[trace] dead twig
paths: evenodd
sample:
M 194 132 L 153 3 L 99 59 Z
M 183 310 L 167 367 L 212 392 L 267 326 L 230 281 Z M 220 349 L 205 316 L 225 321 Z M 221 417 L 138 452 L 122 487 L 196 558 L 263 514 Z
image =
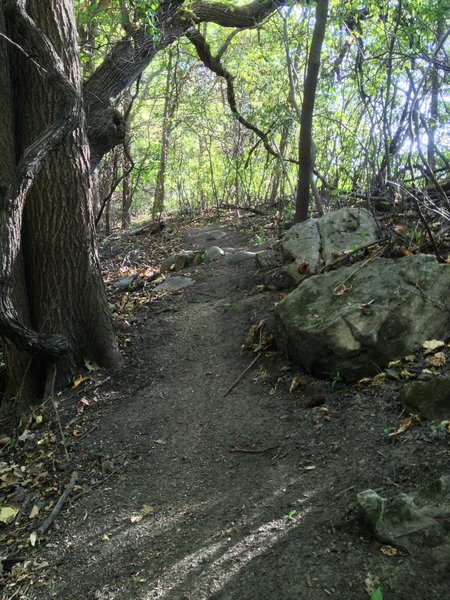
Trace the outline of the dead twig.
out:
M 85 432 L 77 438 L 77 441 L 79 441 L 86 437 L 91 433 L 97 429 L 98 428 L 98 424 L 97 424 L 92 427 L 92 428 Z
M 55 397 L 55 392 L 54 394 L 55 386 L 56 373 L 57 371 L 56 364 L 52 364 L 50 368 L 47 376 L 45 396 L 51 400 L 61 437 L 61 441 L 63 446 L 66 459 L 69 460 L 69 455 L 65 437 L 60 418 L 58 407 L 58 403 Z
M 124 467 L 124 465 L 121 465 L 115 469 L 107 476 L 106 477 L 89 488 L 80 492 L 80 493 L 73 497 L 72 502 L 76 501 L 81 497 L 90 493 L 103 484 Z
M 78 472 L 74 471 L 69 482 L 66 486 L 64 490 L 57 503 L 48 517 L 40 527 L 35 531 L 39 537 L 44 536 L 55 520 L 61 511 L 64 505 L 73 489 L 78 478 Z
M 277 449 L 279 448 L 279 444 L 274 446 L 268 447 L 264 449 L 253 449 L 241 448 L 237 446 L 233 446 L 230 450 L 230 452 L 240 453 L 255 454 L 264 454 Z
M 228 396 L 231 392 L 239 383 L 245 375 L 256 363 L 259 359 L 260 358 L 260 354 L 258 354 L 253 360 L 244 370 L 235 381 L 228 389 L 224 395 L 223 397 L 224 397 Z
M 349 258 L 356 253 L 367 249 L 378 244 L 379 244 L 384 240 L 378 239 L 374 241 L 366 244 L 365 244 L 345 253 L 346 254 L 338 258 L 329 264 L 322 267 L 317 273 L 318 274 L 331 270 L 335 267 Z

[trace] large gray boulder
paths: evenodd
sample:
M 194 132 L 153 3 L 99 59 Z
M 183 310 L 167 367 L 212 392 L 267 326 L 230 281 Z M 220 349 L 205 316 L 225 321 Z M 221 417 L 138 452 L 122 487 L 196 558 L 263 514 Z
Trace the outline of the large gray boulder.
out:
M 294 361 L 301 364 L 310 372 L 319 376 L 334 376 L 338 373 L 348 380 L 374 374 L 390 360 L 418 349 L 425 340 L 440 336 L 450 328 L 450 315 L 447 308 L 450 303 L 450 265 L 437 263 L 432 256 L 417 255 L 398 259 L 378 259 L 310 277 L 275 307 L 278 320 L 277 334 L 278 344 L 287 351 Z
M 323 265 L 329 265 L 344 254 L 377 240 L 379 236 L 379 227 L 370 212 L 363 208 L 344 208 L 329 213 L 322 217 L 293 225 L 284 235 L 281 244 L 281 250 L 285 263 L 285 270 L 295 283 L 299 283 L 308 275 L 317 273 Z

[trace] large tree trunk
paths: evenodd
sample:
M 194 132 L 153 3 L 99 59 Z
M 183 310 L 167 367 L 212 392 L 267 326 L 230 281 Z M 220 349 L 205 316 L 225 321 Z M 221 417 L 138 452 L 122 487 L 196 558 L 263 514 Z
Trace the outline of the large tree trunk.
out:
M 89 151 L 83 116 L 81 122 L 65 139 L 58 149 L 47 156 L 27 198 L 20 231 L 14 233 L 21 238 L 23 269 L 18 255 L 14 263 L 13 298 L 21 316 L 35 332 L 64 336 L 68 343 L 68 351 L 56 360 L 59 383 L 67 381 L 86 357 L 106 366 L 118 365 L 119 357 L 95 248 Z M 16 137 L 9 135 L 9 144 L 0 156 L 0 173 L 8 173 L 8 164 L 15 153 L 19 158 L 48 126 L 55 120 L 63 102 L 60 92 L 42 74 L 36 64 L 40 62 L 39 51 L 32 52 L 36 62 L 25 59 L 17 50 L 5 47 L 3 42 L 3 51 L 13 58 L 2 62 L 0 76 L 4 97 L 14 96 L 15 102 L 11 112 L 10 128 L 14 124 Z M 80 95 L 80 76 L 72 2 L 68 0 L 50 0 L 44 4 L 39 0 L 29 0 L 26 9 L 41 31 L 48 36 L 61 59 L 63 69 Z M 7 361 L 10 396 L 26 389 L 27 397 L 15 399 L 30 401 L 42 394 L 48 367 L 48 357 L 37 352 L 24 372 L 24 354 L 10 345 Z M 0 112 L 2 131 L 6 112 L 11 104 L 2 102 Z M 9 233 L 3 219 L 0 234 L 3 244 Z M 14 13 L 8 13 L 11 31 L 15 25 Z M 27 44 L 30 40 L 18 38 L 16 43 Z M 14 68 L 14 83 L 10 75 Z M 16 148 L 10 147 L 15 138 Z

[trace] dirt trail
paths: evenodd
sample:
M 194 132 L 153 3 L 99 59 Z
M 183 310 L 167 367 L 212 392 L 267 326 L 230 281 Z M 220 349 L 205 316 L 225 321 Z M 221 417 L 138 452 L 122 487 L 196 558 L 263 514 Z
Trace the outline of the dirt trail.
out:
M 369 573 L 380 580 L 386 599 L 445 598 L 448 582 L 435 580 L 431 592 L 427 575 L 407 556 L 385 557 L 356 517 L 355 494 L 364 488 L 408 484 L 421 463 L 427 460 L 410 440 L 387 448 L 381 432 L 399 414 L 391 399 L 373 391 L 366 397 L 354 389 L 317 381 L 299 393 L 290 395 L 283 380 L 276 390 L 263 360 L 254 366 L 225 398 L 226 391 L 256 356 L 240 349 L 246 333 L 256 320 L 268 317 L 278 294 L 274 292 L 253 293 L 259 278 L 253 260 L 234 265 L 228 257 L 198 267 L 193 275 L 195 284 L 182 292 L 165 313 L 143 308 L 139 321 L 129 334 L 127 366 L 115 375 L 99 396 L 91 417 L 99 428 L 80 442 L 76 459 L 82 476 L 90 459 L 103 461 L 104 472 L 112 477 L 75 503 L 42 552 L 51 565 L 44 586 L 31 593 L 30 598 L 176 600 L 324 600 L 332 597 L 347 600 L 368 599 L 365 581 Z M 230 231 L 217 242 L 206 241 L 193 230 L 186 231 L 185 248 L 216 243 L 221 246 L 243 247 L 247 243 L 242 234 Z

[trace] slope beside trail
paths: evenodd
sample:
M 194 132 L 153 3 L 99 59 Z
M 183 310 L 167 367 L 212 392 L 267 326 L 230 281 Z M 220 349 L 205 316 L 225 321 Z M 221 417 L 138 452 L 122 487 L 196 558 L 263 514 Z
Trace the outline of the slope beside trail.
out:
M 234 262 L 228 256 L 188 271 L 195 284 L 156 305 L 143 306 L 125 335 L 125 365 L 97 390 L 88 414 L 93 430 L 79 441 L 72 459 L 85 488 L 89 489 L 92 464 L 102 466 L 103 482 L 78 499 L 61 518 L 41 553 L 50 566 L 39 585 L 31 588 L 27 598 L 151 600 L 322 600 L 333 598 L 352 600 L 368 599 L 372 583 L 381 583 L 385 599 L 446 598 L 448 582 L 434 576 L 406 555 L 386 556 L 364 527 L 356 509 L 356 494 L 364 488 L 407 490 L 429 457 L 421 451 L 414 437 L 395 443 L 383 437 L 382 430 L 398 419 L 399 408 L 378 389 L 366 393 L 331 382 L 315 382 L 289 395 L 289 383 L 293 374 L 284 358 L 265 355 L 226 393 L 257 355 L 241 348 L 246 335 L 253 323 L 265 318 L 268 328 L 278 291 L 263 286 L 254 261 Z M 211 228 L 185 229 L 182 246 L 187 249 L 212 245 L 242 249 L 251 246 L 243 232 L 221 227 L 221 241 L 211 242 Z

